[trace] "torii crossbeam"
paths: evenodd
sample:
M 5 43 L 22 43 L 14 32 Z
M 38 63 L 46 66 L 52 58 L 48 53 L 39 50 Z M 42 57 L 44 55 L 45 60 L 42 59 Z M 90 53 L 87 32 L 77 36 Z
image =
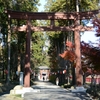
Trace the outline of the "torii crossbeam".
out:
M 48 12 L 22 12 L 18 11 L 6 10 L 5 12 L 8 16 L 9 19 L 16 19 L 23 20 L 27 20 L 27 25 L 26 25 L 19 27 L 15 27 L 12 29 L 19 31 L 25 31 L 27 32 L 26 43 L 26 53 L 25 60 L 26 58 L 25 67 L 25 72 L 24 83 L 24 87 L 30 87 L 30 70 L 29 72 L 30 64 L 30 35 L 31 31 L 74 31 L 75 35 L 74 33 L 75 41 L 75 53 L 77 58 L 76 59 L 76 81 L 80 82 L 81 84 L 82 82 L 82 73 L 80 73 L 81 67 L 81 61 L 80 44 L 80 36 L 79 32 L 82 31 L 87 31 L 92 29 L 92 27 L 85 27 L 81 25 L 78 25 L 76 24 L 78 20 L 87 19 L 89 19 L 95 17 L 95 15 L 99 13 L 99 10 L 90 11 L 84 12 L 75 12 L 71 13 L 55 12 L 57 13 L 51 12 L 52 13 Z M 50 26 L 41 26 L 43 27 L 39 26 L 37 27 L 31 26 L 30 20 L 51 20 L 51 22 Z M 55 26 L 54 21 L 56 20 L 74 20 L 75 23 L 74 26 Z

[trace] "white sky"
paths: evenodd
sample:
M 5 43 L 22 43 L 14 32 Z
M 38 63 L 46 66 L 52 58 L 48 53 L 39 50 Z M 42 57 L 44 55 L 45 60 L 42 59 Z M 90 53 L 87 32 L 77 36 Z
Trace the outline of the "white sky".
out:
M 88 31 L 84 32 L 84 33 L 81 37 L 81 41 L 83 41 L 87 43 L 90 41 L 94 43 L 97 43 L 97 39 L 99 39 L 95 36 L 95 32 L 93 31 Z M 41 6 L 39 6 L 39 12 L 43 12 L 44 8 L 44 7 L 46 0 L 40 0 Z M 88 22 L 87 26 L 91 26 L 93 24 L 89 23 Z
M 98 38 L 94 35 L 97 33 L 91 31 L 88 31 L 84 32 L 84 33 L 81 38 L 81 41 L 84 41 L 88 43 L 90 41 L 94 43 L 95 41 L 96 43 Z
M 46 0 L 40 0 L 41 6 L 37 7 L 39 8 L 39 12 L 43 12 L 44 8 L 44 7 Z
M 98 37 L 95 36 L 96 32 L 94 31 L 85 31 L 83 35 L 81 37 L 81 41 L 84 41 L 88 43 L 90 41 L 94 43 L 98 43 L 97 42 Z M 92 26 L 92 24 L 90 23 L 88 23 L 87 26 Z

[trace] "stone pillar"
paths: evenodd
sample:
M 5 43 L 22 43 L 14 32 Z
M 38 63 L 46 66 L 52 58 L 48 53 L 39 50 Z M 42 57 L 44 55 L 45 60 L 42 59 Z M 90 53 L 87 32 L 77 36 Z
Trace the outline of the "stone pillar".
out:
M 19 75 L 19 84 L 23 86 L 23 72 L 20 72 Z

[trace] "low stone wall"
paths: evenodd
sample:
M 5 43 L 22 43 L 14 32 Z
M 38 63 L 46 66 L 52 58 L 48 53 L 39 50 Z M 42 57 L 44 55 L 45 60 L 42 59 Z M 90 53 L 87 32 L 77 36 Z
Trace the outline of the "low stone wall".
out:
M 10 89 L 10 94 L 13 95 L 15 95 L 20 94 L 22 98 L 23 96 L 24 98 L 24 94 L 27 92 L 40 92 L 40 90 L 34 89 L 31 87 L 24 87 L 21 85 L 16 85 L 11 91 Z

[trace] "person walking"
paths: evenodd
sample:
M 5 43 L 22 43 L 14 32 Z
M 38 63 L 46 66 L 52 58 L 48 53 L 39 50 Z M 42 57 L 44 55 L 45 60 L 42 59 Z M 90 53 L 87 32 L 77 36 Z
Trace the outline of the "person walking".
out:
M 58 87 L 59 83 L 59 78 L 57 76 L 56 80 L 56 84 Z

